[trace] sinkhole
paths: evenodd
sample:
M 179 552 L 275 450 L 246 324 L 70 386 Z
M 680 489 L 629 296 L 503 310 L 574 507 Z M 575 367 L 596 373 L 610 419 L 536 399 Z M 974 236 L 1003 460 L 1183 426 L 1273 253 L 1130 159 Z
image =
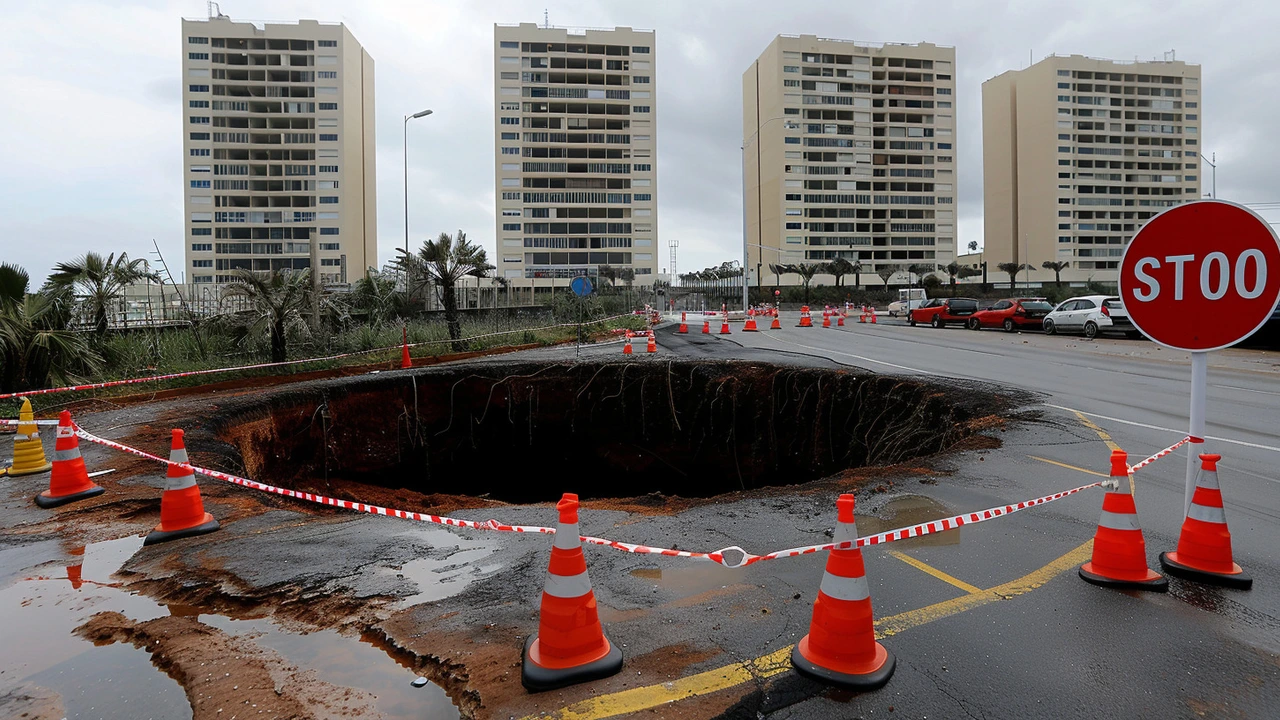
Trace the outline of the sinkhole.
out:
M 973 387 L 858 372 L 741 362 L 645 361 L 580 363 L 503 363 L 434 368 L 334 380 L 240 399 L 213 412 L 212 428 L 253 479 L 281 486 L 316 488 L 320 479 L 336 479 L 415 492 L 481 496 L 516 503 L 556 500 L 562 492 L 576 492 L 584 498 L 634 497 L 652 493 L 688 497 L 707 497 L 727 492 L 799 484 L 860 467 L 892 464 L 946 450 L 976 434 L 1011 405 L 1006 397 Z

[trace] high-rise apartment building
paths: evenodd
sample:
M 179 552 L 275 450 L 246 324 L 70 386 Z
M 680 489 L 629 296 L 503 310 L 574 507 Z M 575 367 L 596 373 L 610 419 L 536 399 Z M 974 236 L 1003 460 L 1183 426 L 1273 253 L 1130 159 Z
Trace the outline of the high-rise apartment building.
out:
M 1150 217 L 1168 207 L 1200 198 L 1200 67 L 1176 60 L 1124 63 L 1073 55 L 1049 57 L 1023 70 L 1005 72 L 982 85 L 984 176 L 984 256 L 991 270 L 1001 261 L 1031 264 L 1030 279 L 1054 280 L 1054 271 L 1041 268 L 1044 262 L 1068 262 L 1061 279 L 1115 282 L 1125 245 Z
M 296 24 L 253 24 L 221 16 L 204 20 L 182 20 L 183 113 L 183 185 L 185 208 L 185 271 L 189 284 L 226 283 L 239 268 L 262 272 L 316 268 L 318 282 L 329 284 L 353 282 L 377 263 L 374 121 L 374 63 L 346 26 L 303 19 Z
M 657 138 L 655 32 L 621 27 L 610 30 L 550 28 L 526 24 L 495 26 L 495 129 L 496 265 L 501 276 L 525 285 L 564 285 L 577 275 L 596 276 L 601 266 L 634 271 L 635 284 L 652 284 L 658 273 L 656 142 Z
M 743 75 L 743 158 L 748 271 L 758 284 L 772 263 L 820 263 L 840 258 L 861 263 L 864 280 L 886 266 L 945 265 L 956 257 L 956 164 L 955 49 L 931 44 L 875 44 L 820 38 L 810 35 L 778 35 Z M 782 276 L 782 282 L 798 282 L 797 276 Z

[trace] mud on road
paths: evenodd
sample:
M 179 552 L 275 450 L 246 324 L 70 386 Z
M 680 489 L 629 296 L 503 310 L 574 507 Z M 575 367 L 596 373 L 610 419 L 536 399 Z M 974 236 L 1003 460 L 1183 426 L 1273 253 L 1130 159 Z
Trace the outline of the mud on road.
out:
M 193 463 L 300 490 L 401 509 L 526 524 L 554 524 L 549 502 L 568 490 L 584 495 L 583 533 L 667 547 L 710 550 L 735 543 L 760 549 L 819 540 L 831 521 L 827 498 L 837 490 L 881 491 L 941 475 L 935 468 L 951 449 L 991 447 L 992 435 L 1028 398 L 968 386 L 877 376 L 857 371 L 725 362 L 485 363 L 308 380 L 271 387 L 190 389 L 171 397 L 80 405 L 75 415 L 86 430 L 163 455 L 170 427 L 184 427 Z M 520 647 L 536 623 L 546 558 L 546 539 L 444 529 L 297 502 L 203 478 L 204 504 L 224 525 L 216 534 L 137 549 L 109 579 L 121 592 L 141 595 L 170 610 L 170 617 L 138 618 L 121 611 L 85 612 L 66 629 L 98 645 L 130 644 L 182 687 L 195 717 L 245 717 L 392 717 L 369 690 L 309 671 L 307 658 L 283 657 L 246 636 L 211 626 L 265 617 L 289 634 L 335 631 L 383 654 L 395 668 L 428 676 L 452 705 L 428 705 L 430 716 L 505 717 L 533 712 L 584 695 L 583 689 L 529 697 L 519 683 Z M 732 661 L 715 637 L 742 621 L 769 627 L 774 603 L 812 603 L 811 587 L 781 594 L 745 581 L 750 575 L 710 572 L 683 587 L 651 582 L 651 561 L 600 549 L 588 553 L 603 618 L 627 647 L 627 672 L 672 679 L 683 670 Z M 0 528 L 0 577 L 7 586 L 33 575 L 68 574 L 75 547 L 145 533 L 157 522 L 163 467 L 81 442 L 89 469 L 115 468 L 98 480 L 106 495 L 49 513 L 29 505 L 41 478 L 7 482 Z M 0 695 L 0 712 L 48 712 L 49 695 L 26 683 L 24 691 Z M 725 621 L 707 624 L 712 639 L 691 640 L 674 619 L 685 612 L 717 613 Z M 733 692 L 697 705 L 703 717 L 736 702 Z M 659 617 L 659 629 L 639 630 Z

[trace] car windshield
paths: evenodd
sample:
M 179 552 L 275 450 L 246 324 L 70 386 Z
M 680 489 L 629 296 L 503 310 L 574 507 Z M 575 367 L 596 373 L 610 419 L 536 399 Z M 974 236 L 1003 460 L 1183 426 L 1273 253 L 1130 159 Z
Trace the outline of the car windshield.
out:
M 1122 300 L 1118 298 L 1108 298 L 1103 301 L 1103 306 L 1109 310 L 1113 310 L 1124 311 L 1125 309 Z
M 950 299 L 949 306 L 952 311 L 976 311 L 978 305 L 976 300 L 960 298 Z
M 1024 310 L 1031 311 L 1042 311 L 1046 312 L 1052 310 L 1054 307 L 1047 302 L 1037 301 L 1021 302 L 1021 306 Z

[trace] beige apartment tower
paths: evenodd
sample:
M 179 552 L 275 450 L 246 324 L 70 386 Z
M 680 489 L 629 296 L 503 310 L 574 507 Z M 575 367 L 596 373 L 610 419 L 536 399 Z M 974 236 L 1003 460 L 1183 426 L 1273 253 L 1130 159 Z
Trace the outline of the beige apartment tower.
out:
M 1200 198 L 1200 67 L 1179 61 L 1118 62 L 1073 55 L 1051 56 L 1023 70 L 1005 72 L 982 85 L 985 259 L 994 280 L 1006 278 L 994 268 L 1003 261 L 1031 265 L 1030 281 L 1053 282 L 1055 273 L 1042 267 L 1045 262 L 1068 263 L 1061 273 L 1062 280 L 1116 282 L 1123 248 L 1148 219 L 1165 208 Z
M 188 283 L 202 285 L 230 282 L 236 269 L 270 272 L 315 268 L 319 282 L 330 285 L 355 282 L 377 263 L 373 60 L 345 25 L 302 20 L 295 24 L 254 24 L 220 16 L 206 20 L 182 20 L 183 86 L 183 179 L 185 218 L 185 270 Z
M 749 276 L 755 285 L 772 285 L 771 264 L 823 263 L 839 258 L 861 263 L 861 283 L 878 285 L 877 269 L 915 265 L 945 266 L 956 257 L 956 164 L 955 49 L 931 44 L 872 44 L 799 35 L 778 35 L 743 75 L 743 108 L 744 218 Z M 799 283 L 798 275 L 782 275 L 781 283 Z M 908 276 L 901 271 L 893 280 L 905 282 Z
M 610 30 L 550 28 L 527 24 L 494 26 L 496 254 L 498 274 L 518 285 L 541 287 L 564 286 L 579 274 L 597 278 L 601 267 L 634 272 L 634 285 L 652 285 L 658 274 L 656 142 L 657 138 L 655 32 L 621 27 Z

